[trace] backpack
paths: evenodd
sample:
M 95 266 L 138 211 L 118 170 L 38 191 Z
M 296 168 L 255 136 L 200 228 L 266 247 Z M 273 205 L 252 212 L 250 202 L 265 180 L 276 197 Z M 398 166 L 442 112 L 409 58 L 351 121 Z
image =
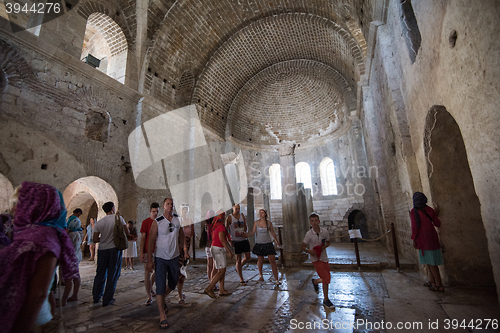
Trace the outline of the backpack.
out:
M 118 214 L 119 213 L 115 214 L 115 225 L 113 231 L 113 241 L 115 245 L 115 247 L 119 250 L 124 250 L 128 248 L 128 243 L 126 234 L 121 223 L 120 215 Z

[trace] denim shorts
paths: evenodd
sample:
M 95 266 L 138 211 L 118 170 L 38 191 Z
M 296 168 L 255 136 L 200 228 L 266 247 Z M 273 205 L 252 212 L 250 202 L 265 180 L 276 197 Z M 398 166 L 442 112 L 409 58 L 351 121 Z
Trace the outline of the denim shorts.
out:
M 156 289 L 156 295 L 165 295 L 166 291 L 166 286 L 167 278 L 168 276 L 168 286 L 172 291 L 176 288 L 179 278 L 180 273 L 179 260 L 179 256 L 169 260 L 167 260 L 157 257 L 155 259 L 155 267 Z

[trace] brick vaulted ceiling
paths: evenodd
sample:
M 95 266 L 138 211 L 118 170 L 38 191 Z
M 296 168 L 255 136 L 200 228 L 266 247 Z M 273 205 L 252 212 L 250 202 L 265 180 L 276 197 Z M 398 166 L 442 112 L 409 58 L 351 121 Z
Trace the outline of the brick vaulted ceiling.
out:
M 326 135 L 340 129 L 346 120 L 346 111 L 355 110 L 357 84 L 365 69 L 366 42 L 363 36 L 368 32 L 368 23 L 372 20 L 373 0 L 345 0 L 341 1 L 319 0 L 190 0 L 150 0 L 148 12 L 148 33 L 149 44 L 146 62 L 147 66 L 142 89 L 173 109 L 192 103 L 196 104 L 203 125 L 222 138 L 228 136 L 254 144 L 275 144 L 282 140 L 294 140 L 299 143 L 309 142 L 322 133 Z

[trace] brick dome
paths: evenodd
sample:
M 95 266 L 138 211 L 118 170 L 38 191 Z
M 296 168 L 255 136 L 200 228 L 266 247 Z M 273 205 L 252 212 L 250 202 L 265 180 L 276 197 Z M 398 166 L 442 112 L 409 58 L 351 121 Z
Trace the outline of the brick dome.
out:
M 240 91 L 231 106 L 228 121 L 227 135 L 238 141 L 258 146 L 263 145 L 275 145 L 283 141 L 294 141 L 298 143 L 309 143 L 334 132 L 347 125 L 346 118 L 346 112 L 348 108 L 344 95 L 352 95 L 347 89 L 345 80 L 335 70 L 321 63 L 308 60 L 296 60 L 278 63 L 265 69 L 252 78 Z

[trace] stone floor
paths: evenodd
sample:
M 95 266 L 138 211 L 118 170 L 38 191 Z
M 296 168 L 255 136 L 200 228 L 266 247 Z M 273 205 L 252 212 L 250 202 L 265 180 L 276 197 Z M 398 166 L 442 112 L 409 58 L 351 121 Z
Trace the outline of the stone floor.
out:
M 395 268 L 395 259 L 393 253 L 386 248 L 380 241 L 376 242 L 359 242 L 358 247 L 361 265 L 363 269 L 372 269 Z M 337 243 L 332 243 L 327 249 L 327 254 L 332 268 L 347 269 L 357 268 L 357 262 L 354 243 L 349 242 Z M 407 259 L 401 256 L 399 257 L 400 267 L 404 268 L 416 270 L 417 266 Z M 196 258 L 198 258 L 206 260 L 206 255 L 204 249 L 196 249 Z M 309 260 L 305 261 L 305 266 L 313 267 Z M 254 254 L 251 254 L 252 261 L 256 262 L 257 258 Z
M 494 325 L 499 325 L 500 313 L 495 288 L 479 288 L 449 287 L 444 294 L 430 291 L 422 286 L 423 280 L 415 270 L 403 270 L 399 272 L 391 268 L 361 270 L 355 269 L 342 270 L 333 268 L 329 292 L 330 298 L 336 307 L 335 312 L 321 306 L 322 292 L 318 295 L 313 290 L 310 279 L 316 276 L 314 270 L 307 266 L 280 270 L 282 285 L 276 288 L 269 280 L 271 274 L 270 265 L 264 265 L 266 282 L 257 283 L 258 273 L 256 265 L 252 262 L 244 268 L 244 278 L 250 281 L 247 286 L 239 286 L 239 279 L 232 263 L 226 275 L 226 288 L 234 294 L 230 296 L 213 299 L 202 293 L 207 284 L 206 267 L 202 259 L 188 266 L 188 279 L 185 285 L 186 305 L 178 305 L 177 290 L 167 297 L 169 332 L 498 332 Z M 80 265 L 82 284 L 78 302 L 69 303 L 62 310 L 63 322 L 67 332 L 153 332 L 160 331 L 158 327 L 159 318 L 156 302 L 151 306 L 144 306 L 146 299 L 143 282 L 144 276 L 143 264 L 138 263 L 135 270 L 122 270 L 115 295 L 116 303 L 107 307 L 92 304 L 91 291 L 95 269 L 94 263 L 84 260 Z M 413 328 L 407 330 L 395 328 L 397 324 L 405 326 Z M 490 323 L 488 329 L 484 329 L 488 319 L 496 319 Z

